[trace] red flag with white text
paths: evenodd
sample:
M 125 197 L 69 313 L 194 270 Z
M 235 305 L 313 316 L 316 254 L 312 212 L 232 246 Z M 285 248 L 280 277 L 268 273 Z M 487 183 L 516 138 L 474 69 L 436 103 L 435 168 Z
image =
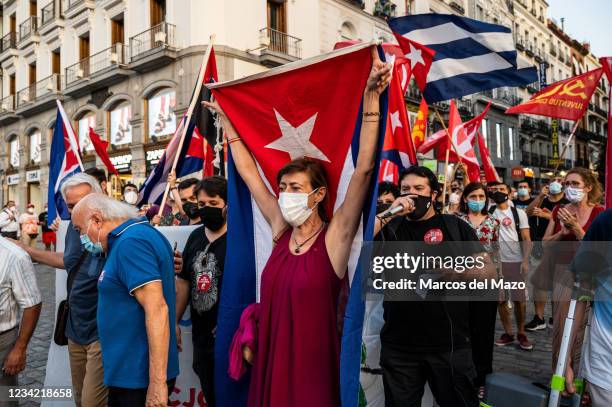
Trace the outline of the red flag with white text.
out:
M 603 72 L 602 67 L 579 75 L 554 83 L 534 95 L 530 100 L 506 110 L 506 114 L 528 114 L 544 116 L 575 121 L 579 120 L 584 114 L 589 104 L 590 99 L 598 84 Z

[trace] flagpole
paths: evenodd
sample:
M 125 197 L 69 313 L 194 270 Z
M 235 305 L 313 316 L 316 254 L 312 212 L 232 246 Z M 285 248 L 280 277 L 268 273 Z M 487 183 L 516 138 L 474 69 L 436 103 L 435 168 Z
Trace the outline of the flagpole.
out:
M 449 142 L 454 150 L 461 164 L 463 161 L 457 147 L 455 145 L 450 135 L 447 127 L 436 106 L 433 106 L 434 111 L 438 119 L 442 125 L 445 132 L 449 141 Z
M 446 151 L 446 155 L 444 171 L 444 183 L 442 195 L 442 214 L 446 213 L 446 201 L 447 181 L 447 177 L 449 161 L 449 155 L 450 151 L 448 148 Z
M 580 120 L 577 120 L 574 125 L 573 129 L 569 137 L 567 142 L 564 146 L 560 154 L 556 165 L 554 171 L 554 173 L 556 173 L 564 156 L 567 149 L 573 138 L 575 133 L 577 130 Z
M 210 36 L 209 42 L 200 69 L 193 97 L 188 108 L 180 138 L 179 143 L 171 170 L 171 172 L 175 172 L 178 162 L 186 134 L 188 129 L 192 114 L 198 100 L 203 83 L 207 64 L 209 59 L 215 38 L 215 34 Z M 169 183 L 166 182 L 164 193 L 158 214 L 161 218 L 166 202 L 170 187 Z

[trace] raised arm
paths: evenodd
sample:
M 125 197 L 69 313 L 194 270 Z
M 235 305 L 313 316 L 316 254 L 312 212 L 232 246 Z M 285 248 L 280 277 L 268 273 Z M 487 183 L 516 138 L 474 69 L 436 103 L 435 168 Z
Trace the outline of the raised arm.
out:
M 379 131 L 380 121 L 387 118 L 380 116 L 379 101 L 380 95 L 387 87 L 391 79 L 391 65 L 383 63 L 379 58 L 377 48 L 372 46 L 372 66 L 363 97 L 363 113 L 358 156 L 354 172 L 351 177 L 345 198 L 342 204 L 335 213 L 326 234 L 326 247 L 336 274 L 342 279 L 346 271 L 351 245 L 359 224 L 364 203 L 368 190 L 367 186 L 370 182 L 374 167 L 374 161 Z
M 528 216 L 534 216 L 534 209 L 539 207 L 549 192 L 548 186 L 544 186 L 541 191 L 526 208 L 525 211 Z
M 214 102 L 202 102 L 205 106 L 214 110 L 218 114 L 222 124 L 227 142 L 231 150 L 233 160 L 238 172 L 253 196 L 257 205 L 261 211 L 264 217 L 272 229 L 273 236 L 275 236 L 287 227 L 287 225 L 282 216 L 276 197 L 268 190 L 261 177 L 254 159 L 251 153 L 246 145 L 242 140 L 229 119 L 216 101 Z

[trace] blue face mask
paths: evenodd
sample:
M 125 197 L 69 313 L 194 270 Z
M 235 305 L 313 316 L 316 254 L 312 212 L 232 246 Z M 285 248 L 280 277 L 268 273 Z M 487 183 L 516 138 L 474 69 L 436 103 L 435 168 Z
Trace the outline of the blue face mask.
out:
M 562 193 L 562 187 L 561 183 L 555 181 L 549 184 L 549 192 L 554 195 L 559 194 L 561 191 Z
M 85 250 L 93 254 L 99 255 L 103 252 L 103 248 L 100 242 L 99 235 L 100 231 L 99 230 L 98 237 L 98 241 L 99 242 L 95 243 L 89 238 L 88 234 L 89 228 L 89 224 L 87 230 L 86 234 L 80 235 L 80 240 L 82 245 Z
M 479 201 L 471 200 L 467 202 L 468 208 L 473 212 L 480 212 L 484 209 L 486 202 L 487 201 Z

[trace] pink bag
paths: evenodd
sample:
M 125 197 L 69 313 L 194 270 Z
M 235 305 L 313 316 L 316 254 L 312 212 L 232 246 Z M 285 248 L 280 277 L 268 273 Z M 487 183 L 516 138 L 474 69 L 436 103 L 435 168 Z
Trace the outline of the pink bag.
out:
M 245 345 L 249 347 L 255 355 L 257 346 L 257 325 L 259 318 L 260 306 L 258 303 L 254 303 L 245 308 L 241 316 L 239 326 L 233 338 L 229 352 L 229 364 L 228 373 L 231 378 L 238 381 L 246 371 L 245 361 L 243 359 L 242 349 Z

